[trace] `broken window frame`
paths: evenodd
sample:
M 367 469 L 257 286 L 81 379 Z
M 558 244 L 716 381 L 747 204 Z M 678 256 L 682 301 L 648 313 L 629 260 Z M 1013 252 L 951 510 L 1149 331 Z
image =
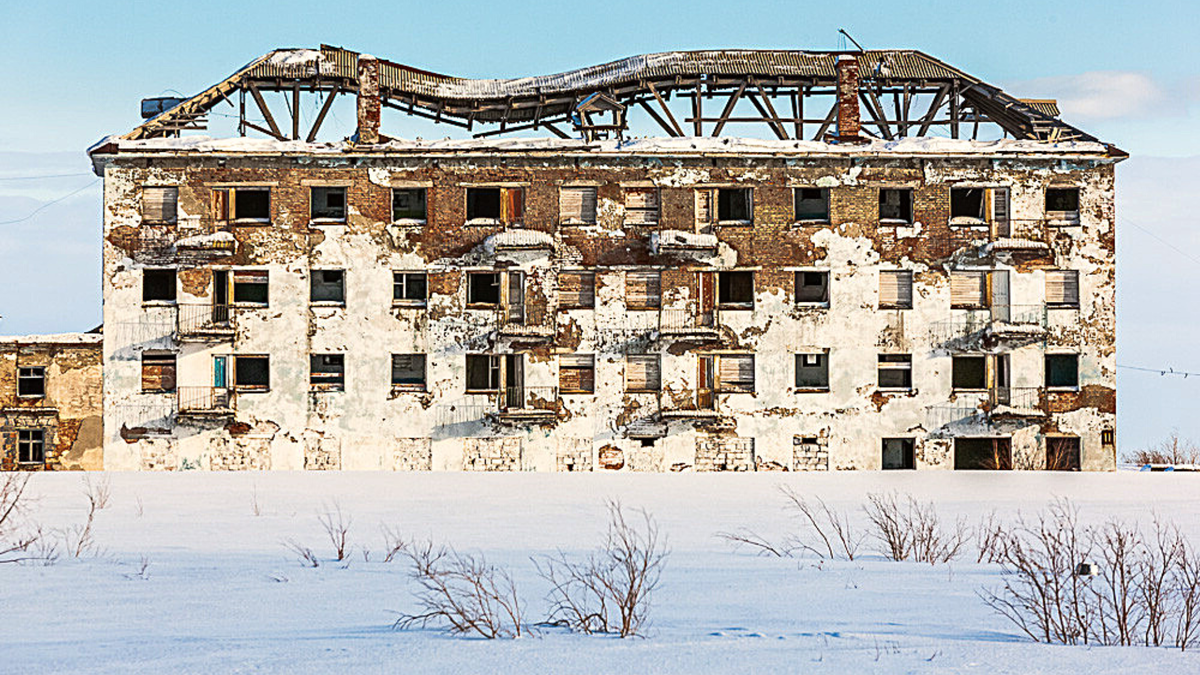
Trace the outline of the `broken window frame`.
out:
M 1077 435 L 1055 434 L 1045 436 L 1045 443 L 1046 471 L 1082 471 L 1082 438 Z M 1067 455 L 1064 460 L 1063 454 Z
M 428 188 L 394 187 L 391 191 L 391 206 L 392 222 L 397 223 L 406 221 L 423 224 L 428 222 Z M 398 209 L 403 208 L 397 204 L 398 193 L 412 193 L 418 203 L 407 207 L 407 213 L 418 213 L 421 215 L 399 215 Z
M 915 470 L 915 439 L 910 437 L 881 438 L 881 470 Z M 892 453 L 893 461 L 889 464 L 889 442 L 893 442 L 893 446 L 898 445 L 898 461 L 895 461 L 897 453 Z
M 312 353 L 310 357 L 309 380 L 311 392 L 345 392 L 345 354 L 339 353 Z
M 142 273 L 142 302 L 149 305 L 160 304 L 176 304 L 178 292 L 177 271 L 172 268 L 143 268 Z M 147 282 L 160 274 L 162 278 L 157 281 L 162 284 L 161 288 Z
M 44 465 L 46 461 L 46 428 L 22 428 L 17 430 L 16 455 L 18 465 Z
M 264 186 L 249 186 L 245 187 L 234 187 L 212 188 L 210 200 L 213 221 L 219 224 L 267 224 L 271 223 L 272 203 L 272 191 L 270 187 Z M 241 196 L 259 192 L 266 193 L 266 206 L 265 215 L 246 215 L 238 206 L 241 201 Z M 250 203 L 245 203 L 243 207 L 249 211 Z
M 796 305 L 830 307 L 830 288 L 831 274 L 829 270 L 811 269 L 813 270 L 795 270 L 794 275 L 794 300 Z M 801 288 L 813 288 L 813 285 L 807 283 L 810 275 L 817 275 L 822 279 L 822 283 L 816 286 L 821 291 L 814 297 L 802 298 Z
M 981 226 L 986 225 L 989 221 L 987 210 L 989 202 L 989 188 L 978 186 L 952 186 L 949 190 L 949 222 L 951 226 L 962 227 Z M 972 211 L 963 202 L 970 197 L 971 192 L 978 192 L 978 206 L 972 212 L 958 212 L 963 210 Z
M 559 224 L 563 226 L 585 226 L 597 224 L 598 202 L 598 187 L 589 185 L 564 185 L 559 188 Z M 574 213 L 574 205 L 570 203 L 575 201 L 575 197 L 571 195 L 578 193 L 579 208 L 578 213 Z
M 264 269 L 235 269 L 230 272 L 231 295 L 234 306 L 260 308 L 269 306 L 270 287 L 269 282 L 269 271 Z
M 141 356 L 141 393 L 174 393 L 177 389 L 177 378 L 178 370 L 177 355 L 172 352 L 143 352 Z M 147 386 L 156 379 L 160 386 Z
M 880 225 L 910 225 L 915 221 L 914 202 L 914 190 L 910 188 L 879 188 L 879 203 L 878 218 Z M 893 194 L 897 196 L 899 204 L 889 204 L 890 198 Z M 895 213 L 890 213 L 893 208 L 897 209 Z
M 328 224 L 344 224 L 347 220 L 349 208 L 348 203 L 349 189 L 344 186 L 318 186 L 309 187 L 310 223 L 315 225 Z M 341 206 L 329 206 L 330 197 L 340 194 Z
M 465 354 L 465 385 L 464 392 L 468 394 L 494 394 L 499 392 L 502 384 L 501 373 L 501 367 L 502 359 L 500 355 L 492 354 Z M 484 387 L 473 386 L 481 383 L 486 384 Z M 478 373 L 482 369 L 485 373 Z M 481 382 L 486 379 L 486 383 Z
M 662 386 L 661 367 L 661 354 L 626 354 L 624 366 L 624 388 L 626 392 L 635 393 L 655 393 L 661 391 Z M 638 381 L 645 383 L 641 386 L 635 386 Z M 639 374 L 641 370 L 640 376 L 636 377 L 630 375 Z
M 951 367 L 951 391 L 986 391 L 988 387 L 988 356 L 980 354 L 962 354 L 952 356 Z M 968 367 L 972 364 L 979 364 L 978 373 Z
M 754 309 L 754 270 L 727 270 L 717 272 L 717 307 L 721 309 L 750 310 Z M 747 289 L 744 283 L 745 279 L 749 279 L 748 290 L 748 297 L 742 297 Z M 742 280 L 743 283 L 736 283 L 735 280 Z
M 557 280 L 559 299 L 559 307 L 563 309 L 595 309 L 596 276 L 594 271 L 584 270 L 567 270 L 558 272 Z M 563 291 L 571 277 L 579 277 L 579 289 L 577 293 Z
M 913 392 L 913 363 L 911 353 L 902 354 L 890 353 L 878 355 L 877 370 L 877 388 L 882 391 L 894 391 Z M 897 383 L 890 382 L 894 373 L 898 373 L 901 381 Z M 885 379 L 890 380 L 885 385 Z
M 818 352 L 805 352 L 795 354 L 795 363 L 794 384 L 796 391 L 800 393 L 811 392 L 818 393 L 830 391 L 829 366 L 829 349 Z M 810 381 L 802 381 L 802 373 L 816 373 L 818 375 Z
M 582 394 L 591 395 L 595 393 L 595 354 L 561 354 L 558 359 L 559 363 L 559 392 L 565 394 Z
M 524 222 L 525 192 L 525 187 L 493 186 L 474 186 L 466 188 L 464 212 L 466 216 L 466 226 L 494 226 L 498 225 L 513 226 L 519 226 Z M 495 215 L 480 214 L 478 200 L 482 193 L 496 191 L 497 206 Z
M 238 392 L 266 392 L 270 390 L 270 366 L 269 355 L 263 354 L 242 354 L 230 356 L 232 362 L 228 373 L 232 377 L 233 389 Z M 250 381 L 250 372 L 241 370 L 243 364 L 255 363 L 261 361 L 262 369 L 262 382 Z
M 637 227 L 652 227 L 659 224 L 661 216 L 661 193 L 658 187 L 625 187 L 624 192 L 624 224 Z M 636 195 L 645 195 L 640 198 Z
M 1048 390 L 1067 391 L 1077 391 L 1080 387 L 1080 374 L 1079 361 L 1080 355 L 1076 353 L 1059 352 L 1045 354 L 1044 361 L 1044 385 Z M 1070 364 L 1069 369 L 1066 364 Z
M 178 196 L 179 188 L 175 186 L 159 186 L 147 185 L 142 187 L 142 195 L 141 214 L 142 222 L 146 224 L 158 224 L 162 225 L 175 224 L 178 220 Z
M 1052 226 L 1067 227 L 1080 225 L 1080 221 L 1082 194 L 1082 189 L 1077 186 L 1056 186 L 1052 185 L 1045 188 L 1044 209 L 1047 225 Z M 1073 201 L 1074 208 L 1063 209 L 1050 207 L 1055 206 L 1070 206 Z M 1065 203 L 1057 200 L 1066 199 Z M 1073 197 L 1067 196 L 1073 194 Z
M 427 387 L 427 358 L 425 353 L 409 353 L 405 354 L 391 354 L 391 386 L 393 390 L 402 391 L 425 391 Z M 398 364 L 403 364 L 403 359 L 409 359 L 411 365 L 407 368 L 399 367 Z M 407 373 L 414 374 L 419 372 L 419 377 L 412 376 L 405 378 L 400 374 Z
M 427 272 L 411 271 L 403 271 L 393 270 L 393 295 L 392 302 L 393 306 L 423 307 L 427 305 L 428 299 L 428 276 Z
M 467 275 L 466 294 L 466 306 L 470 309 L 496 309 L 500 306 L 503 299 L 501 290 L 504 283 L 503 274 L 498 271 L 468 271 Z M 494 282 L 487 285 L 495 289 L 495 300 L 482 300 L 478 298 L 474 279 L 490 276 L 494 278 Z
M 17 366 L 17 396 L 23 399 L 46 398 L 46 386 L 47 382 L 45 366 Z
M 879 270 L 879 309 L 909 310 L 913 309 L 914 303 L 913 287 L 914 277 L 912 270 Z M 884 298 L 885 278 L 896 278 L 896 296 L 894 300 Z
M 826 224 L 831 222 L 830 189 L 810 186 L 798 186 L 792 188 L 793 194 L 793 222 L 797 224 Z M 820 201 L 821 206 L 819 210 L 802 212 L 802 203 L 813 204 Z M 810 194 L 805 194 L 815 192 L 819 195 L 815 198 Z
M 333 306 L 344 307 L 346 303 L 346 271 L 341 269 L 311 269 L 310 274 L 310 304 L 316 306 Z M 327 280 L 329 274 L 338 274 L 338 280 L 336 284 Z M 326 295 L 330 297 L 318 297 L 318 289 L 328 289 L 321 291 L 321 295 Z M 337 293 L 331 292 L 336 288 Z

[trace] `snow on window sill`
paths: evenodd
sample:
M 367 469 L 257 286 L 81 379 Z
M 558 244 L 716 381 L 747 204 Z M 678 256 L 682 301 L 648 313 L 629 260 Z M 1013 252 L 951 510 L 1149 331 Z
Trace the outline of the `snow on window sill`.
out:
M 879 218 L 879 225 L 909 226 L 913 225 L 913 221 L 905 219 L 891 218 Z

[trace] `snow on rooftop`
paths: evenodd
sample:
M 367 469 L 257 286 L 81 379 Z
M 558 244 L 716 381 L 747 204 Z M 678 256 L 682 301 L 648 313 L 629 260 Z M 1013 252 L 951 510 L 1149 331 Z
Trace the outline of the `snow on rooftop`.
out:
M 42 334 L 20 335 L 0 335 L 0 344 L 100 344 L 103 340 L 103 335 L 98 333 L 87 333 L 78 332 L 74 333 Z
M 327 61 L 319 50 L 309 49 L 288 49 L 274 51 L 265 62 L 268 65 L 291 71 L 299 70 L 311 73 L 318 70 L 323 75 L 333 74 L 333 65 Z

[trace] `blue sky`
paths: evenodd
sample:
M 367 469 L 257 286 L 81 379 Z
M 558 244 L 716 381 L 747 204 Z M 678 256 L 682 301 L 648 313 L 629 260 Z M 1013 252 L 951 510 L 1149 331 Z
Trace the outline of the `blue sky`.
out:
M 106 134 L 125 132 L 137 124 L 139 99 L 172 91 L 192 94 L 274 47 L 334 44 L 435 71 L 471 77 L 500 77 L 550 73 L 645 52 L 722 47 L 831 49 L 844 46 L 837 30 L 844 27 L 868 48 L 918 48 L 1019 96 L 1058 98 L 1067 120 L 1134 154 L 1118 171 L 1119 362 L 1200 372 L 1200 302 L 1173 289 L 1200 284 L 1200 219 L 1187 199 L 1200 179 L 1200 20 L 1200 3 L 1177 1 L 1121 3 L 1019 1 L 986 5 L 936 0 L 903 6 L 895 2 L 627 2 L 487 2 L 267 3 L 251 6 L 243 2 L 0 2 L 0 24 L 8 28 L 0 45 L 5 100 L 0 109 L 0 222 L 19 219 L 44 206 L 34 218 L 0 226 L 1 334 L 88 329 L 100 321 L 99 185 L 92 185 L 83 149 Z M 1119 434 L 1124 447 L 1143 444 L 1176 428 L 1200 441 L 1200 380 L 1121 372 Z M 47 174 L 77 174 L 38 180 L 23 178 Z M 80 189 L 75 195 L 46 207 L 46 203 Z

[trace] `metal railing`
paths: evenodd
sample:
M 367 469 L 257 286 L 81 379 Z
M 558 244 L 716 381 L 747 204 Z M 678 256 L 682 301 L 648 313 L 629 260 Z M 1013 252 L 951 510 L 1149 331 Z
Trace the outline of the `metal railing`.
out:
M 671 333 L 716 330 L 718 325 L 718 317 L 716 309 L 704 311 L 696 309 L 661 309 L 659 316 L 659 331 L 665 333 Z
M 528 386 L 521 385 L 503 388 L 498 394 L 498 407 L 501 412 L 520 413 L 542 412 L 552 414 L 558 412 L 559 406 L 558 387 L 550 386 Z
M 989 393 L 989 406 L 993 411 L 999 406 L 1005 406 L 1012 409 L 1025 410 L 1043 410 L 1041 387 L 995 387 Z
M 213 336 L 223 336 L 234 332 L 234 308 L 228 304 L 185 303 L 177 305 L 177 313 L 176 330 L 178 335 L 182 337 Z
M 699 389 L 669 389 L 662 392 L 660 398 L 660 406 L 661 414 L 665 416 L 676 416 L 717 414 L 719 407 L 719 399 L 717 390 L 709 388 Z
M 178 387 L 176 393 L 177 409 L 178 413 L 208 413 L 231 412 L 233 408 L 233 400 L 229 388 L 208 386 L 186 386 Z
M 952 318 L 933 323 L 933 332 L 935 337 L 946 340 L 970 336 L 988 329 L 996 333 L 1001 333 L 1030 328 L 1045 328 L 1047 324 L 1046 306 L 1043 302 L 1034 304 L 1011 304 L 971 309 L 952 309 Z

